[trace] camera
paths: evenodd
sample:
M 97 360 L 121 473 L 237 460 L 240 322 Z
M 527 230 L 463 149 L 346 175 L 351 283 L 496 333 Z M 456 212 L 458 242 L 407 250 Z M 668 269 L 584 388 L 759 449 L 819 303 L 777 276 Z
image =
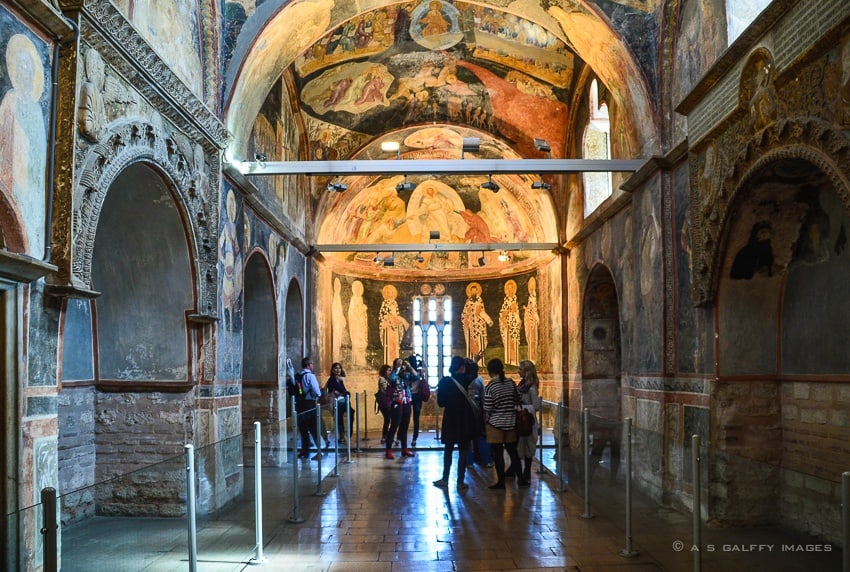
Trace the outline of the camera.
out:
M 406 361 L 411 367 L 414 371 L 419 371 L 424 369 L 424 362 L 421 356 L 417 354 L 411 354 Z

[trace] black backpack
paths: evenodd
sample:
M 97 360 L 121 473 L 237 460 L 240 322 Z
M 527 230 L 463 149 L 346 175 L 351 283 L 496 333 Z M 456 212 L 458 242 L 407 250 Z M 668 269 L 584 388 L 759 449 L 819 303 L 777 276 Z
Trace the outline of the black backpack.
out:
M 291 396 L 295 397 L 297 401 L 305 398 L 305 391 L 303 385 L 303 372 L 296 372 L 293 379 L 287 375 L 287 387 Z

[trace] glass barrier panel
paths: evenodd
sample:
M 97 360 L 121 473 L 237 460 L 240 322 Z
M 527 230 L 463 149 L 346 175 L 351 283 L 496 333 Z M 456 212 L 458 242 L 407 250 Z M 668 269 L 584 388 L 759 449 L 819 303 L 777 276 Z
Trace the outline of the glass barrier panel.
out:
M 58 500 L 61 517 L 61 535 L 60 539 L 61 569 L 65 572 L 71 571 L 90 572 L 94 570 L 140 570 L 148 568 L 168 569 L 186 565 L 188 553 L 186 506 L 186 468 L 185 455 L 180 455 L 90 486 L 62 494 Z

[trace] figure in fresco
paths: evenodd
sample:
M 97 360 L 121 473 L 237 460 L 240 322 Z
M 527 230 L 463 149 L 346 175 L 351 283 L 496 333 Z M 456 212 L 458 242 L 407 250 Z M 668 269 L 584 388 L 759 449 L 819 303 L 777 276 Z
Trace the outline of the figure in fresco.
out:
M 354 102 L 355 105 L 361 105 L 369 103 L 379 103 L 386 104 L 387 102 L 384 92 L 385 82 L 381 74 L 371 72 L 365 77 L 367 78 L 360 95 Z
M 0 102 L 0 191 L 12 194 L 22 214 L 27 220 L 29 247 L 34 251 L 41 249 L 40 236 L 43 231 L 45 211 L 44 203 L 45 181 L 44 165 L 47 159 L 47 143 L 44 113 L 39 103 L 44 90 L 44 68 L 35 45 L 28 37 L 22 34 L 15 34 L 9 40 L 5 55 L 6 70 L 11 86 Z
M 539 327 L 539 315 L 537 299 L 537 286 L 535 277 L 530 277 L 528 283 L 528 301 L 524 308 L 524 326 L 528 351 L 528 360 L 536 363 L 538 359 Z
M 434 230 L 439 231 L 441 240 L 449 242 L 465 235 L 465 223 L 458 213 L 465 210 L 462 200 L 453 189 L 440 187 L 435 181 L 426 181 L 419 185 L 409 201 L 407 220 L 412 234 L 420 237 L 423 242 L 428 242 L 430 231 Z
M 501 337 L 504 348 L 504 361 L 506 364 L 519 365 L 519 352 L 521 324 L 521 319 L 516 295 L 517 289 L 517 285 L 515 281 L 511 279 L 506 282 L 504 288 L 505 297 L 499 315 L 499 325 Z
M 765 220 L 757 223 L 752 226 L 748 243 L 737 252 L 732 265 L 730 273 L 730 279 L 752 279 L 757 273 L 772 277 L 774 269 L 774 258 L 771 241 L 772 237 L 772 226 L 769 221 Z
M 775 121 L 777 112 L 777 106 L 775 96 L 771 84 L 771 68 L 770 64 L 766 62 L 762 62 L 755 74 L 753 81 L 755 88 L 752 95 L 749 106 L 750 114 L 753 125 L 754 131 L 758 132 L 771 124 Z
M 421 34 L 424 37 L 443 34 L 447 33 L 449 29 L 449 23 L 441 11 L 442 3 L 438 0 L 434 0 L 429 3 L 429 11 L 420 18 Z
M 382 290 L 383 299 L 379 313 L 379 325 L 383 350 L 383 363 L 391 363 L 400 356 L 401 341 L 410 323 L 400 315 L 397 300 L 398 291 L 394 285 L 386 285 Z
M 99 53 L 90 47 L 85 54 L 85 69 L 86 79 L 81 88 L 78 107 L 79 111 L 78 120 L 78 126 L 82 136 L 93 143 L 99 141 L 105 126 L 106 116 L 104 100 L 105 72 L 105 65 Z
M 335 361 L 341 359 L 341 350 L 343 343 L 343 338 L 346 327 L 346 321 L 342 306 L 341 289 L 341 282 L 339 278 L 335 278 L 333 284 L 333 291 L 331 311 L 332 319 L 332 356 Z
M 488 336 L 487 327 L 493 325 L 493 321 L 486 311 L 481 297 L 482 289 L 480 284 L 476 282 L 471 282 L 466 289 L 467 298 L 461 314 L 461 322 L 463 326 L 464 337 L 466 342 L 466 355 L 471 358 L 486 349 L 488 344 Z
M 351 286 L 352 292 L 348 309 L 348 320 L 352 351 L 351 362 L 353 367 L 367 367 L 366 357 L 368 337 L 368 308 L 365 304 L 363 298 L 364 286 L 359 280 L 355 280 Z
M 830 230 L 831 224 L 829 215 L 822 207 L 815 188 L 808 186 L 798 193 L 800 200 L 809 204 L 809 206 L 799 232 L 798 238 L 794 245 L 793 259 L 795 263 L 817 264 L 829 260 L 830 254 Z
M 221 267 L 221 275 L 222 287 L 221 302 L 223 314 L 223 322 L 225 330 L 232 331 L 234 318 L 235 305 L 241 296 L 242 284 L 242 253 L 238 246 L 236 224 L 237 209 L 235 196 L 233 190 L 228 190 L 226 198 L 226 215 L 219 241 L 219 263 Z

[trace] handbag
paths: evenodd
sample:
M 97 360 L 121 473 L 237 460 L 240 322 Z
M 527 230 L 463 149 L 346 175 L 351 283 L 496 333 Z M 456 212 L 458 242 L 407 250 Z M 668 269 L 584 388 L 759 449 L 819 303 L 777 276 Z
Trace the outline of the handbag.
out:
M 465 396 L 471 407 L 474 415 L 476 419 L 480 418 L 482 414 L 481 409 L 478 404 L 472 398 L 467 391 L 456 379 L 452 377 L 452 379 L 456 385 L 459 391 Z
M 423 379 L 419 381 L 418 390 L 418 394 L 419 398 L 423 403 L 429 401 L 431 396 L 431 389 L 429 383 Z
M 526 409 L 522 408 L 516 415 L 515 429 L 518 435 L 524 437 L 530 436 L 532 434 L 535 422 L 534 415 Z

